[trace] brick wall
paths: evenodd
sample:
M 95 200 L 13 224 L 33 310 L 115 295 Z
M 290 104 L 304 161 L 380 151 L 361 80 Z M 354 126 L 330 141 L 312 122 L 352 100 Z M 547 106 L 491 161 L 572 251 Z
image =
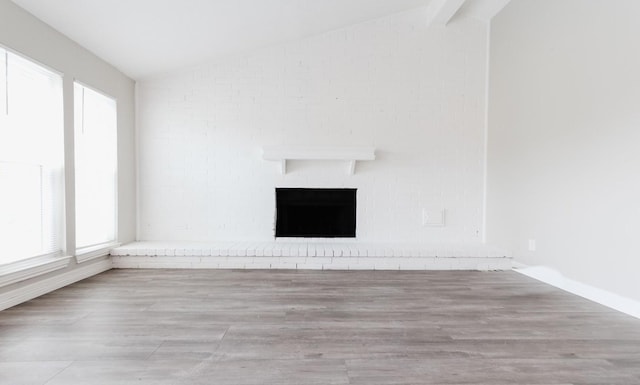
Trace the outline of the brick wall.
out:
M 445 28 L 425 27 L 425 9 L 418 9 L 277 46 L 273 46 L 160 77 L 139 82 L 139 239 L 204 241 L 265 240 L 274 238 L 275 187 L 358 187 L 357 237 L 361 241 L 449 241 L 466 242 L 480 240 L 482 222 L 487 25 L 470 19 L 456 22 Z M 348 176 L 345 163 L 328 161 L 296 161 L 288 163 L 288 174 L 280 175 L 277 164 L 260 159 L 262 145 L 364 145 L 377 147 L 377 160 L 358 163 L 355 175 Z M 446 227 L 422 227 L 422 210 L 446 210 Z

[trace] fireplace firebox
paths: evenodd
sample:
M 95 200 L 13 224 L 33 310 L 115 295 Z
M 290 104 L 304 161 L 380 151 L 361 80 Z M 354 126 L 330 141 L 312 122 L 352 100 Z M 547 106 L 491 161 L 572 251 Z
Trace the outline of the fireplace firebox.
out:
M 276 237 L 338 238 L 354 238 L 356 234 L 356 189 L 306 188 L 276 188 Z

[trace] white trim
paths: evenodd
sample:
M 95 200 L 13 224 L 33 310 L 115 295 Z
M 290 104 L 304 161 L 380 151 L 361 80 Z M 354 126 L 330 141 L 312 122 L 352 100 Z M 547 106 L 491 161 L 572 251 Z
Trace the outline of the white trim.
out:
M 284 159 L 289 160 L 375 160 L 375 147 L 354 147 L 332 146 L 263 146 L 263 159 L 268 160 L 280 161 Z
M 348 162 L 347 174 L 352 175 L 355 173 L 356 161 L 367 160 L 375 160 L 375 147 L 355 147 L 333 146 L 265 146 L 262 148 L 264 160 L 275 161 L 279 162 L 280 166 L 280 171 L 283 175 L 286 174 L 286 162 L 289 160 L 340 160 Z
M 60 257 L 49 257 L 33 258 L 12 263 L 0 268 L 0 287 L 2 287 L 33 278 L 48 273 L 66 268 L 69 265 L 71 258 L 70 256 Z
M 514 271 L 563 290 L 595 302 L 610 308 L 640 319 L 640 302 L 584 283 L 567 278 L 557 271 L 551 268 L 544 266 L 528 266 L 514 261 Z
M 481 242 L 486 245 L 487 239 L 487 218 L 488 196 L 488 155 L 489 135 L 490 85 L 490 67 L 491 57 L 490 53 L 491 47 L 491 23 L 487 23 L 486 61 L 485 86 L 485 116 L 484 121 L 483 144 L 484 149 L 483 160 L 483 185 L 481 229 Z
M 0 44 L 0 49 L 6 50 L 8 52 L 31 62 L 64 79 L 64 73 L 61 71 L 41 62 L 41 61 L 34 59 L 30 56 L 24 54 L 19 51 L 13 49 L 1 43 Z
M 91 86 L 76 78 L 73 78 L 74 86 L 77 84 L 82 87 L 99 94 L 111 100 L 116 104 L 116 109 L 117 107 L 117 98 L 116 98 L 108 93 L 98 88 Z
M 139 176 L 140 172 L 140 106 L 140 84 L 137 80 L 134 85 L 134 141 L 135 139 L 134 148 L 135 151 L 134 156 L 134 163 L 135 197 L 135 214 L 136 218 L 135 229 L 135 238 L 136 240 L 141 238 L 141 200 Z
M 112 248 L 120 246 L 122 244 L 115 242 L 110 242 L 110 243 L 93 246 L 86 247 L 76 250 L 76 254 L 75 258 L 78 263 L 83 263 L 95 259 L 109 255 L 110 251 Z
M 0 294 L 0 310 L 3 310 L 48 293 L 73 283 L 90 277 L 111 269 L 112 267 L 110 259 L 91 264 L 82 266 L 67 272 L 21 287 Z
M 530 267 L 529 265 L 526 265 L 522 263 L 515 260 L 513 260 L 513 268 L 514 270 L 519 269 L 524 269 Z M 518 272 L 520 272 L 519 270 Z

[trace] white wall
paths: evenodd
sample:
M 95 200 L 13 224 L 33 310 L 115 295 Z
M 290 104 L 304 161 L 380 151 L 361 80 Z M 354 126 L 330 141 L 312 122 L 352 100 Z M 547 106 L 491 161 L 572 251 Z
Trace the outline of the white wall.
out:
M 273 240 L 274 187 L 358 187 L 358 241 L 480 241 L 483 192 L 484 122 L 487 25 L 471 20 L 452 23 L 446 28 L 426 28 L 425 9 L 418 9 L 215 63 L 139 83 L 139 111 L 140 219 L 139 240 Z M 261 146 L 274 144 L 307 145 L 369 145 L 378 148 L 376 161 L 358 163 L 355 176 L 347 176 L 345 163 L 299 161 L 290 163 L 288 175 L 279 175 L 278 164 L 261 160 Z M 422 227 L 422 209 L 447 209 L 447 227 L 441 228 Z
M 69 255 L 73 255 L 75 250 L 74 228 L 73 159 L 73 81 L 77 80 L 85 84 L 100 90 L 116 98 L 118 105 L 118 201 L 119 205 L 118 218 L 119 241 L 125 243 L 135 239 L 135 208 L 136 199 L 134 105 L 134 82 L 114 68 L 34 17 L 8 0 L 0 0 L 0 44 L 14 51 L 26 56 L 64 74 L 65 151 L 66 173 L 65 190 L 67 209 L 66 222 L 67 239 L 66 250 Z M 70 266 L 65 272 L 76 267 Z
M 640 2 L 633 0 L 556 0 L 552 1 L 514 0 L 493 21 L 491 29 L 488 171 L 488 241 L 511 247 L 517 260 L 530 265 L 545 265 L 558 270 L 568 277 L 640 301 L 640 242 L 640 76 Z M 527 251 L 529 239 L 536 239 L 536 252 Z

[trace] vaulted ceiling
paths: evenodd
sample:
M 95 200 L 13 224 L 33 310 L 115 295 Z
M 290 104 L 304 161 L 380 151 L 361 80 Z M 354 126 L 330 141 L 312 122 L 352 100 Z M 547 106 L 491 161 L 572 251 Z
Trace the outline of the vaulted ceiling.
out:
M 421 6 L 431 6 L 438 9 L 457 8 L 466 0 L 68 0 L 62 1 L 40 0 L 11 0 L 26 10 L 133 78 L 139 79 L 231 55 L 239 54 L 261 47 L 298 39 Z M 509 0 L 471 0 L 467 8 L 472 8 L 484 3 L 505 3 Z
M 293 40 L 360 22 L 428 4 L 430 0 L 106 0 L 69 0 L 61 1 L 39 0 L 13 0 L 17 4 L 133 78 L 141 78 L 225 56 L 241 53 L 259 47 Z

